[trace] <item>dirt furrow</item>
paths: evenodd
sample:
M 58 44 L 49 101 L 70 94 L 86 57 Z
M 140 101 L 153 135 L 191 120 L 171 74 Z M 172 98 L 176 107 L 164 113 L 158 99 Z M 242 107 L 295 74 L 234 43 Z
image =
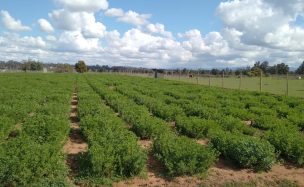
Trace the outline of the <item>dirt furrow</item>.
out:
M 77 114 L 77 108 L 78 102 L 77 93 L 75 92 L 74 91 L 71 102 L 70 123 L 70 130 L 69 137 L 66 143 L 63 148 L 65 153 L 67 154 L 67 158 L 66 163 L 70 169 L 69 175 L 69 179 L 73 182 L 73 178 L 78 172 L 79 167 L 77 165 L 76 159 L 82 154 L 88 151 L 88 145 L 84 137 L 81 132 L 79 124 L 79 120 Z

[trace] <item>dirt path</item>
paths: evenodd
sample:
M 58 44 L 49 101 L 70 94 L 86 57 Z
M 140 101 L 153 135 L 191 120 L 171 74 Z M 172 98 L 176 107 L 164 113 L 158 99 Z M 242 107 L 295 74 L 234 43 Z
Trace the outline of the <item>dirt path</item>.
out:
M 278 181 L 288 180 L 288 181 L 297 183 L 300 186 L 304 186 L 304 168 L 296 168 L 292 166 L 285 165 L 279 164 L 274 165 L 270 171 L 266 172 L 256 173 L 251 170 L 247 169 L 239 169 L 232 165 L 220 159 L 216 165 L 210 168 L 208 178 L 202 183 L 208 186 L 217 186 L 221 184 L 233 181 L 234 182 L 245 182 L 255 181 L 256 186 L 275 186 Z
M 77 107 L 78 103 L 77 94 L 78 93 L 74 92 L 72 98 L 71 102 L 70 123 L 70 132 L 68 140 L 64 146 L 64 151 L 67 155 L 68 156 L 66 162 L 66 163 L 70 169 L 69 175 L 69 179 L 71 182 L 73 178 L 78 172 L 78 167 L 76 163 L 76 158 L 81 154 L 87 152 L 88 148 L 88 145 L 82 134 L 80 130 L 78 117 L 77 116 Z

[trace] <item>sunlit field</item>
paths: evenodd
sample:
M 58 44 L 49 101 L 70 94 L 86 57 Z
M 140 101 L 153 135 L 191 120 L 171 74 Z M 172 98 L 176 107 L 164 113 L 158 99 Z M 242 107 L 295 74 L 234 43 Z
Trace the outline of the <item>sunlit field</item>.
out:
M 69 186 L 73 184 L 84 186 L 98 186 L 105 185 L 122 186 L 131 185 L 138 186 L 149 184 L 160 186 L 195 186 L 200 185 L 213 186 L 228 185 L 287 186 L 303 186 L 304 142 L 303 132 L 304 126 L 304 102 L 302 98 L 266 93 L 225 89 L 170 80 L 111 74 L 52 74 L 12 73 L 10 74 L 0 74 L 0 98 L 1 104 L 0 125 L 0 183 L 5 186 Z M 256 79 L 244 79 L 244 87 L 248 80 L 252 85 L 247 87 L 253 89 Z M 302 81 L 292 80 L 293 84 L 303 83 Z M 266 79 L 271 83 L 281 80 Z M 202 79 L 200 84 L 206 84 L 206 80 Z M 234 79 L 227 79 L 232 84 Z M 216 79 L 219 87 L 220 79 Z

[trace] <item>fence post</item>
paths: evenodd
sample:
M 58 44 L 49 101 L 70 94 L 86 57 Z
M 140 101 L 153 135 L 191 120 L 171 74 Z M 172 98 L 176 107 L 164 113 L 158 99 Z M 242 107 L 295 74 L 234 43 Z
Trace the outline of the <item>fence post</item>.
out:
M 197 73 L 197 84 L 198 86 L 199 78 L 199 70 Z
M 222 77 L 222 88 L 224 88 L 224 72 L 223 70 Z
M 181 79 L 181 70 L 179 70 L 179 82 Z
M 240 74 L 239 89 L 240 90 L 241 90 L 242 80 L 242 71 Z
M 209 72 L 209 87 L 211 87 L 211 74 Z
M 260 70 L 260 92 L 262 92 L 262 70 Z
M 286 80 L 286 94 L 288 97 L 289 93 L 289 75 L 287 71 Z

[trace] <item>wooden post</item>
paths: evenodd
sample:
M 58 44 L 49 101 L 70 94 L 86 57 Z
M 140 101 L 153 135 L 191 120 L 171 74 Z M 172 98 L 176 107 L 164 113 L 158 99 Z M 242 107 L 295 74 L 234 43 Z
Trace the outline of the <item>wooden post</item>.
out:
M 224 70 L 222 73 L 222 88 L 224 88 Z
M 181 70 L 179 70 L 179 82 L 181 79 Z
M 262 92 L 262 70 L 260 70 L 260 92 Z
M 286 80 L 286 94 L 288 97 L 289 93 L 289 75 L 287 71 Z
M 199 70 L 197 73 L 197 86 L 199 82 Z
M 240 73 L 240 77 L 239 86 L 239 90 L 241 90 L 242 80 L 242 73 Z
M 211 74 L 209 72 L 209 87 L 211 87 Z

